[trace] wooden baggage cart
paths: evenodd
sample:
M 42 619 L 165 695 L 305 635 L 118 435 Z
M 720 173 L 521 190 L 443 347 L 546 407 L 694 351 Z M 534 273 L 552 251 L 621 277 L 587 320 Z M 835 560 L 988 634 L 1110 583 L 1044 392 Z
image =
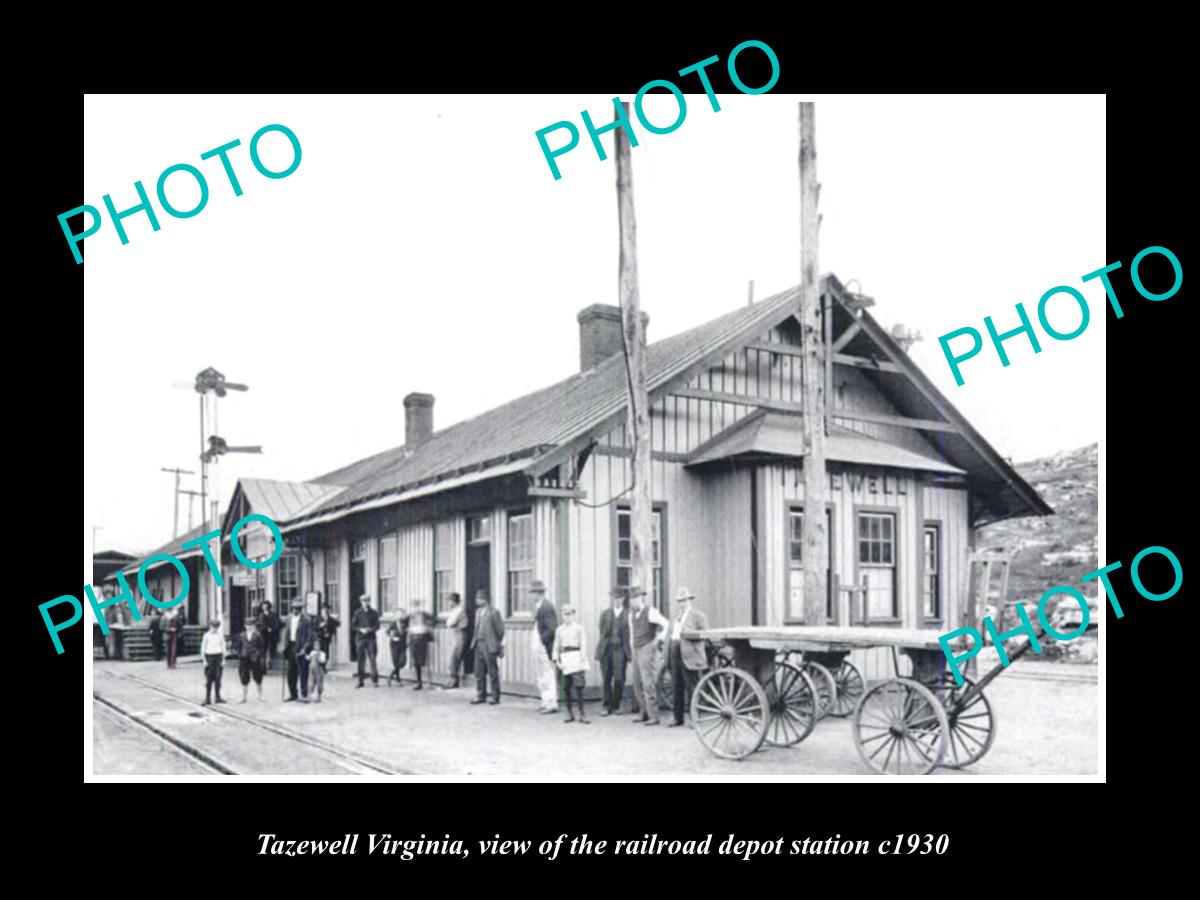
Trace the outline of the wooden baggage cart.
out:
M 862 759 L 876 773 L 906 775 L 927 774 L 940 766 L 956 768 L 971 764 L 987 753 L 995 735 L 995 718 L 983 689 L 1004 668 L 998 665 L 977 681 L 966 678 L 960 687 L 950 672 L 936 631 L 880 627 L 752 626 L 688 632 L 685 637 L 707 641 L 718 663 L 697 682 L 690 711 L 698 737 L 711 752 L 724 758 L 743 759 L 766 743 L 778 746 L 795 745 L 810 733 L 820 715 L 823 671 L 832 683 L 831 713 L 852 714 L 852 736 Z M 853 649 L 891 647 L 896 674 L 868 686 L 848 658 Z M 901 676 L 898 652 L 912 659 L 912 675 Z M 1008 654 L 1013 661 L 1029 649 L 1028 643 Z M 961 638 L 953 649 L 967 649 Z

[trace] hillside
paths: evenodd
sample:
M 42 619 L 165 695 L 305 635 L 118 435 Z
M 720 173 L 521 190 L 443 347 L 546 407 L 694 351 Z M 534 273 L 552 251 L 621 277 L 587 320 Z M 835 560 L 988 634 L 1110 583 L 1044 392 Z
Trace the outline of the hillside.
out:
M 1046 589 L 1054 585 L 1078 586 L 1089 599 L 1096 596 L 1095 584 L 1081 587 L 1081 576 L 1098 569 L 1098 445 L 1091 445 L 1016 465 L 1017 471 L 1043 498 L 1056 513 L 1052 516 L 1012 519 L 981 528 L 977 536 L 977 547 L 981 549 L 1003 547 L 1014 555 L 1007 597 L 1009 604 L 1019 601 L 1032 608 Z M 1072 661 L 1093 658 L 1094 641 L 1089 640 L 1090 647 L 1079 641 L 1060 646 L 1071 651 Z M 1088 638 L 1094 638 L 1094 629 L 1088 632 Z M 1016 623 L 1006 616 L 1010 626 Z

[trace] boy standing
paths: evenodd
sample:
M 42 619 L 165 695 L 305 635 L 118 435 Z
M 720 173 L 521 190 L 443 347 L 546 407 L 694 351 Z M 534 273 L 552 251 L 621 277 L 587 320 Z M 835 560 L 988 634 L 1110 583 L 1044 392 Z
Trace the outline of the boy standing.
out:
M 265 657 L 265 644 L 263 636 L 258 630 L 254 620 L 248 620 L 242 638 L 239 662 L 239 679 L 243 687 L 242 703 L 246 703 L 249 683 L 252 677 L 256 685 L 259 701 L 263 701 L 262 685 Z
M 220 691 L 221 677 L 225 647 L 225 641 L 220 629 L 220 619 L 213 619 L 209 624 L 209 629 L 202 638 L 201 653 L 205 662 L 206 688 L 206 698 L 203 705 L 210 705 L 214 686 L 216 694 L 215 702 L 219 704 L 226 702 L 221 698 Z
M 574 694 L 579 706 L 579 721 L 583 724 L 589 724 L 584 708 L 583 694 L 585 683 L 585 674 L 590 664 L 586 655 L 586 638 L 582 626 L 577 622 L 575 609 L 568 604 L 562 608 L 564 623 L 557 628 L 554 634 L 552 649 L 552 657 L 562 673 L 568 716 L 564 721 L 569 723 L 576 720 L 572 706 L 572 695 Z

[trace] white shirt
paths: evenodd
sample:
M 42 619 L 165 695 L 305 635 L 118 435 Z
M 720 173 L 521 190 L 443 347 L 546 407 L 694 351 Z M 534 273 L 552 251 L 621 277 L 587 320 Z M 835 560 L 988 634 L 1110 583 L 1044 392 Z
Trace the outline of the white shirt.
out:
M 652 625 L 658 626 L 665 630 L 671 627 L 671 623 L 652 603 L 646 603 L 647 610 L 647 621 Z M 641 613 L 637 610 L 631 610 L 631 616 L 635 616 Z M 663 632 L 659 631 L 655 636 L 656 640 L 663 636 Z M 632 624 L 631 626 L 631 639 L 632 637 Z
M 649 621 L 664 628 L 668 628 L 670 624 L 669 620 L 653 605 L 649 604 Z
M 690 612 L 690 608 L 683 610 L 681 614 L 675 619 L 671 633 L 671 641 L 680 641 L 681 633 L 684 629 L 684 623 Z
M 202 655 L 218 654 L 223 655 L 225 651 L 225 642 L 224 637 L 219 629 L 215 631 L 210 629 L 205 632 L 202 640 L 201 651 Z
M 297 638 L 300 621 L 299 615 L 292 615 L 289 619 L 289 637 L 292 642 L 295 642 Z

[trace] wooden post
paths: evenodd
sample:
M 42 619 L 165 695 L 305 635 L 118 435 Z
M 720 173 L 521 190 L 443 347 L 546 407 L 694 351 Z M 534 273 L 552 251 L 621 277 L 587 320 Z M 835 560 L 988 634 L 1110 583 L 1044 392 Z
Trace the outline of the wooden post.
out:
M 804 514 L 802 522 L 802 535 L 804 570 L 804 622 L 809 625 L 824 625 L 826 620 L 828 538 L 825 513 L 828 494 L 825 453 L 826 396 L 825 331 L 821 313 L 818 259 L 818 204 L 819 188 L 816 171 L 814 104 L 803 102 L 799 104 L 800 133 L 801 267 L 800 319 L 803 333 L 802 373 L 804 414 L 801 421 L 804 438 Z
M 619 126 L 615 130 L 617 187 L 620 240 L 619 267 L 619 300 L 622 313 L 622 328 L 626 358 L 629 399 L 627 430 L 633 441 L 633 489 L 631 501 L 632 585 L 646 591 L 647 603 L 653 603 L 651 577 L 652 551 L 651 441 L 648 396 L 645 373 L 645 335 L 640 307 L 636 251 L 636 224 L 634 210 L 629 142 L 624 128 Z M 629 103 L 623 103 L 626 122 L 629 118 Z
M 173 539 L 179 536 L 178 522 L 179 518 L 179 495 L 186 492 L 181 491 L 180 482 L 180 476 L 183 474 L 196 474 L 192 471 L 188 470 L 183 470 L 177 467 L 173 468 L 161 467 L 164 472 L 174 473 L 175 477 L 174 496 Z M 188 531 L 191 527 L 190 514 L 189 516 L 189 524 Z

